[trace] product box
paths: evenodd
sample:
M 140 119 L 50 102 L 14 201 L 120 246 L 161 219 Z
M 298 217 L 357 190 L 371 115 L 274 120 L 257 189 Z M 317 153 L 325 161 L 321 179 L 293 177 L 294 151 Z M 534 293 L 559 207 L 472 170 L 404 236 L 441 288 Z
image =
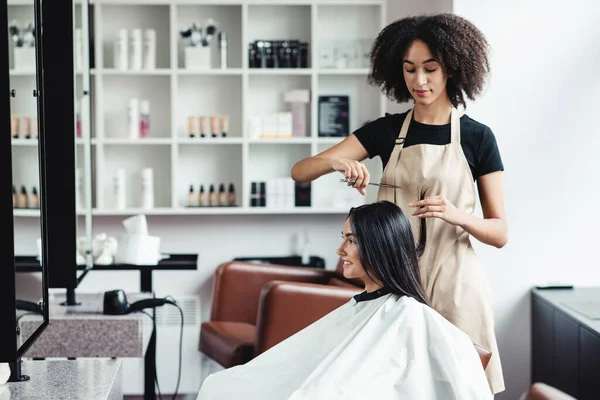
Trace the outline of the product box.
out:
M 318 137 L 334 137 L 349 136 L 349 96 L 343 95 L 337 96 L 319 96 L 318 103 Z

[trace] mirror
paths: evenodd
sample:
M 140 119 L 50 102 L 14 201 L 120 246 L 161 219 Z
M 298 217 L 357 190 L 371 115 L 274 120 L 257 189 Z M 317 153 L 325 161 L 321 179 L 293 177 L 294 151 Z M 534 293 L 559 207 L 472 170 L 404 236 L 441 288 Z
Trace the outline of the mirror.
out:
M 94 154 L 92 142 L 91 115 L 91 90 L 92 76 L 90 70 L 90 9 L 88 0 L 83 0 L 74 4 L 73 17 L 73 56 L 75 80 L 74 79 L 75 127 L 76 152 L 75 157 L 76 162 L 75 185 L 77 220 L 77 241 L 76 245 L 77 253 L 76 259 L 78 267 L 78 280 L 81 280 L 86 272 L 93 268 L 94 259 L 92 249 L 93 232 L 92 223 L 92 158 Z
M 36 38 L 36 29 L 41 18 L 36 18 L 37 5 L 31 0 L 8 3 L 7 9 L 8 23 L 8 54 L 9 60 L 10 104 L 14 232 L 14 255 L 33 255 L 39 266 L 42 262 L 42 226 L 40 208 L 41 198 L 44 194 L 40 184 L 40 159 L 43 155 L 40 149 L 39 133 L 40 107 L 38 95 L 41 81 L 40 71 L 39 44 Z M 17 347 L 22 348 L 44 322 L 43 304 L 44 296 L 44 277 L 41 267 L 33 268 L 15 273 L 15 289 L 17 332 Z

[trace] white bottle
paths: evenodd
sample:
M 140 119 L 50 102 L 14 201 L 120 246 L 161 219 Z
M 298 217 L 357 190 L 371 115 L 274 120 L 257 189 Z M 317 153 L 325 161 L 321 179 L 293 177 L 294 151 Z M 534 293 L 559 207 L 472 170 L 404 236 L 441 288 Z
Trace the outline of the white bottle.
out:
M 136 139 L 140 137 L 140 103 L 138 98 L 130 98 L 129 102 L 128 111 L 128 119 L 129 133 L 128 135 L 130 139 Z
M 83 208 L 82 204 L 83 199 L 82 186 L 82 169 L 77 167 L 76 172 L 76 180 L 75 184 L 76 188 L 76 210 L 82 210 Z
M 142 170 L 141 177 L 142 184 L 141 203 L 141 208 L 146 209 L 152 209 L 154 206 L 154 196 L 153 173 L 153 168 L 146 168 Z
M 117 39 L 114 42 L 113 54 L 114 60 L 114 68 L 121 70 L 128 70 L 129 54 L 128 30 L 123 28 L 119 30 Z
M 126 208 L 126 194 L 125 169 L 117 169 L 114 177 L 113 184 L 113 188 L 114 208 L 122 210 Z
M 144 59 L 143 68 L 146 70 L 152 70 L 156 68 L 156 31 L 153 29 L 146 29 L 144 36 Z
M 129 65 L 131 70 L 142 70 L 142 33 L 141 29 L 133 29 L 131 36 L 131 44 L 130 48 L 131 52 L 130 55 L 130 61 Z
M 83 70 L 83 33 L 81 28 L 77 28 L 75 31 L 75 61 L 76 59 L 75 68 L 78 73 Z

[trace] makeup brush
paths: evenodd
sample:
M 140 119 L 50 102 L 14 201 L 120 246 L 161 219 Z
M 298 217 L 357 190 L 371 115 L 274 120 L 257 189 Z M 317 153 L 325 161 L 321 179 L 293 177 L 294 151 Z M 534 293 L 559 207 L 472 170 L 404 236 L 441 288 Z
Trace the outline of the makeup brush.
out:
M 214 36 L 217 32 L 217 27 L 215 21 L 211 18 L 209 18 L 205 29 L 205 36 L 203 42 L 203 46 L 208 46 L 211 42 Z

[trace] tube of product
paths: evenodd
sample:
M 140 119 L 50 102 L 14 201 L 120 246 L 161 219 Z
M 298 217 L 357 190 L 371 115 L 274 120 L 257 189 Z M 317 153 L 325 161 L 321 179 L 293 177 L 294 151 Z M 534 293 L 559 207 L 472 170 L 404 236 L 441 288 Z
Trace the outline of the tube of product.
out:
M 130 67 L 130 69 L 135 70 L 142 70 L 142 33 L 141 29 L 132 29 L 131 42 Z
M 121 209 L 121 210 L 126 208 L 126 196 L 125 169 L 118 169 L 114 177 L 113 187 L 114 205 L 114 209 Z
M 220 118 L 221 122 L 221 133 L 222 137 L 226 137 L 228 132 L 229 132 L 229 120 L 228 116 L 223 116 Z
M 23 122 L 25 138 L 28 139 L 32 138 L 31 137 L 31 121 L 29 117 L 23 117 Z
M 211 135 L 213 138 L 218 136 L 219 126 L 219 117 L 217 116 L 212 116 L 210 117 L 211 129 Z
M 153 29 L 146 29 L 144 35 L 144 45 L 145 49 L 144 56 L 144 70 L 152 70 L 156 68 L 156 31 Z
M 228 66 L 227 65 L 227 33 L 223 31 L 221 31 L 218 35 L 219 40 L 220 60 L 220 67 L 225 70 Z
M 189 116 L 188 119 L 188 131 L 189 137 L 195 137 L 195 136 L 197 129 L 197 118 L 194 116 Z
M 202 137 L 206 137 L 207 133 L 208 125 L 208 117 L 204 116 L 201 116 L 200 119 L 200 136 Z
M 146 168 L 142 170 L 142 203 L 141 207 L 145 209 L 152 209 L 154 206 L 154 197 L 153 174 L 153 168 Z
M 17 116 L 12 116 L 11 119 L 11 134 L 12 138 L 19 138 L 19 117 Z
M 128 111 L 129 131 L 129 138 L 134 139 L 139 138 L 140 134 L 140 104 L 138 98 L 130 98 L 129 103 Z

